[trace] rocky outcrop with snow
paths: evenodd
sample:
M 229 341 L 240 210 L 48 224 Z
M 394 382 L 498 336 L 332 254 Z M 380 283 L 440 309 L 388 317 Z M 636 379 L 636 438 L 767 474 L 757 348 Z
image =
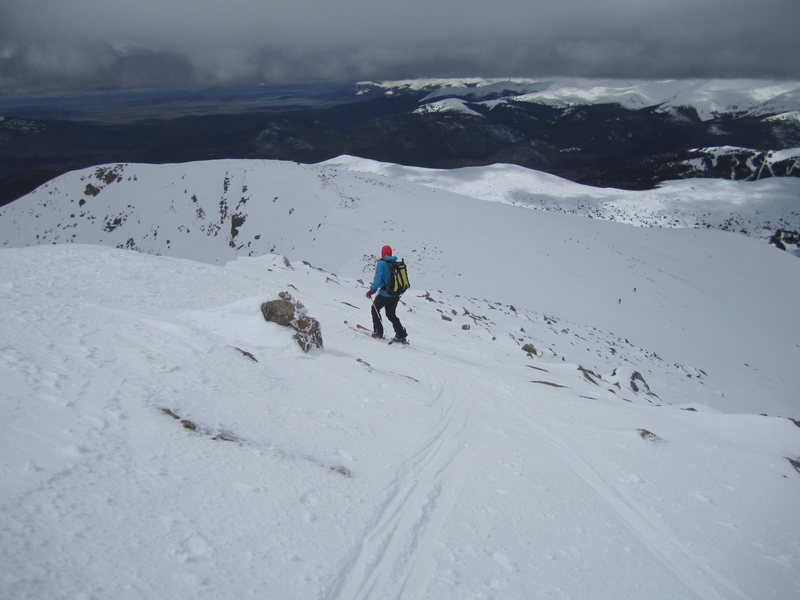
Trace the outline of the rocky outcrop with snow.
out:
M 295 332 L 293 337 L 304 352 L 308 352 L 312 348 L 323 348 L 323 342 L 320 324 L 318 320 L 308 314 L 304 305 L 296 300 L 287 291 L 280 291 L 278 299 L 265 302 L 261 304 L 261 311 L 264 318 L 267 322 L 272 322 L 282 326 L 292 328 Z

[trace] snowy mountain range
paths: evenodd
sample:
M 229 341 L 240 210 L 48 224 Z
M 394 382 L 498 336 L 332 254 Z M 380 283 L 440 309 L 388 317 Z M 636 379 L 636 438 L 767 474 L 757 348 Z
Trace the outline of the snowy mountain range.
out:
M 673 182 L 643 193 L 591 188 L 511 165 L 440 171 L 342 157 L 320 164 L 231 160 L 172 165 L 114 164 L 73 172 L 0 209 L 0 379 L 0 470 L 0 597 L 115 597 L 314 598 L 318 599 L 449 598 L 790 598 L 800 593 L 800 528 L 794 514 L 800 492 L 800 319 L 797 312 L 800 260 L 764 241 L 772 227 L 798 225 L 798 179 Z M 406 348 L 374 341 L 351 325 L 369 323 L 367 288 L 382 244 L 408 262 L 412 287 L 397 310 L 412 340 Z M 259 306 L 287 290 L 320 322 L 325 347 L 304 354 L 287 329 L 263 320 Z
M 794 118 L 800 104 L 800 83 L 788 81 L 750 80 L 635 80 L 567 78 L 530 79 L 523 78 L 501 79 L 469 78 L 455 79 L 360 82 L 361 94 L 373 87 L 378 88 L 391 95 L 407 90 L 419 90 L 429 92 L 422 102 L 430 102 L 445 98 L 465 98 L 474 102 L 487 103 L 490 107 L 515 102 L 526 102 L 557 107 L 576 107 L 590 105 L 615 104 L 631 110 L 650 108 L 671 113 L 688 109 L 695 111 L 702 120 L 707 121 L 726 115 L 783 115 L 787 118 Z
M 586 129 L 594 130 L 597 124 L 587 107 L 617 107 L 624 112 L 611 116 L 600 116 L 602 135 L 607 146 L 606 156 L 619 154 L 626 137 L 630 139 L 643 133 L 632 122 L 622 131 L 616 130 L 612 121 L 626 121 L 635 112 L 640 119 L 649 112 L 651 120 L 662 114 L 675 128 L 698 120 L 707 126 L 707 133 L 720 139 L 753 136 L 741 130 L 734 134 L 732 124 L 771 129 L 772 138 L 768 146 L 750 148 L 725 142 L 718 146 L 680 148 L 682 159 L 670 158 L 668 163 L 659 166 L 673 177 L 689 178 L 704 176 L 746 180 L 774 176 L 800 176 L 800 110 L 800 86 L 799 82 L 748 80 L 606 80 L 572 78 L 491 80 L 475 78 L 471 79 L 420 80 L 377 82 L 361 82 L 362 94 L 375 87 L 392 96 L 407 91 L 428 91 L 415 112 L 421 115 L 442 114 L 486 118 L 495 110 L 525 110 L 526 104 L 560 110 L 558 127 L 567 126 L 572 113 L 577 112 Z M 649 135 L 664 136 L 662 153 L 676 150 L 666 131 L 651 130 Z M 561 152 L 587 152 L 587 147 L 579 145 L 571 148 L 559 148 Z M 696 132 L 683 134 L 692 138 Z
M 242 89 L 111 93 L 57 97 L 0 98 L 0 205 L 17 198 L 58 175 L 78 168 L 117 162 L 174 163 L 220 158 L 274 159 L 314 163 L 346 155 L 411 166 L 442 168 L 513 164 L 553 174 L 586 185 L 648 190 L 665 181 L 701 177 L 744 180 L 800 175 L 800 82 L 751 80 L 708 80 L 636 81 L 557 78 L 553 79 L 433 80 L 292 86 L 262 86 Z

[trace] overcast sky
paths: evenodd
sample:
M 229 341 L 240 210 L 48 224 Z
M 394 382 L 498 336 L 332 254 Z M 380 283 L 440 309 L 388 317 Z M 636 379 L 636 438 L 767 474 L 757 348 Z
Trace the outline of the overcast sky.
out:
M 637 78 L 730 77 L 800 79 L 800 0 L 50 0 L 0 0 L 0 95 L 47 90 L 201 86 L 322 80 L 344 81 L 455 76 L 543 76 L 566 75 Z

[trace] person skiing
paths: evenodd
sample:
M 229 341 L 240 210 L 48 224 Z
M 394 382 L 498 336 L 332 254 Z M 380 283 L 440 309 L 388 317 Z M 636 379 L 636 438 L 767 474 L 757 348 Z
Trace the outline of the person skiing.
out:
M 372 337 L 383 338 L 384 333 L 380 310 L 385 307 L 385 313 L 394 328 L 395 336 L 393 341 L 406 344 L 407 332 L 396 315 L 396 309 L 401 296 L 392 294 L 386 290 L 391 280 L 391 270 L 388 263 L 397 260 L 392 254 L 392 248 L 386 244 L 381 251 L 381 258 L 377 263 L 371 288 L 366 292 L 366 297 L 371 299 L 374 294 L 378 292 L 376 299 L 372 303 L 371 312 L 373 324 L 373 332 Z

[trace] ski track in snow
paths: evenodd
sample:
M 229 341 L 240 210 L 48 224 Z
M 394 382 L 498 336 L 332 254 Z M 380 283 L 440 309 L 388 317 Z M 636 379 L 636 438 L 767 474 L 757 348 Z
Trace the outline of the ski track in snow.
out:
M 519 415 L 535 431 L 551 444 L 562 461 L 586 486 L 592 493 L 593 497 L 605 503 L 627 529 L 642 542 L 643 546 L 699 599 L 748 598 L 744 594 L 713 569 L 711 565 L 678 540 L 674 534 L 657 516 L 650 516 L 651 512 L 632 501 L 608 483 L 607 468 L 600 470 L 591 464 L 603 459 L 595 457 L 592 461 L 592 451 L 578 440 L 572 438 L 568 441 L 551 428 L 531 419 L 523 413 Z M 705 580 L 710 576 L 727 592 L 722 594 Z
M 395 477 L 385 491 L 383 497 L 346 561 L 335 581 L 322 598 L 326 600 L 350 598 L 357 600 L 372 598 L 403 598 L 408 585 L 413 582 L 412 589 L 416 591 L 434 575 L 429 564 L 419 558 L 429 556 L 438 524 L 456 500 L 453 496 L 457 486 L 452 482 L 467 459 L 464 439 L 470 422 L 463 405 L 445 382 L 428 374 L 428 380 L 437 382 L 431 388 L 431 405 L 441 406 L 441 418 L 416 446 L 417 451 L 396 469 Z

